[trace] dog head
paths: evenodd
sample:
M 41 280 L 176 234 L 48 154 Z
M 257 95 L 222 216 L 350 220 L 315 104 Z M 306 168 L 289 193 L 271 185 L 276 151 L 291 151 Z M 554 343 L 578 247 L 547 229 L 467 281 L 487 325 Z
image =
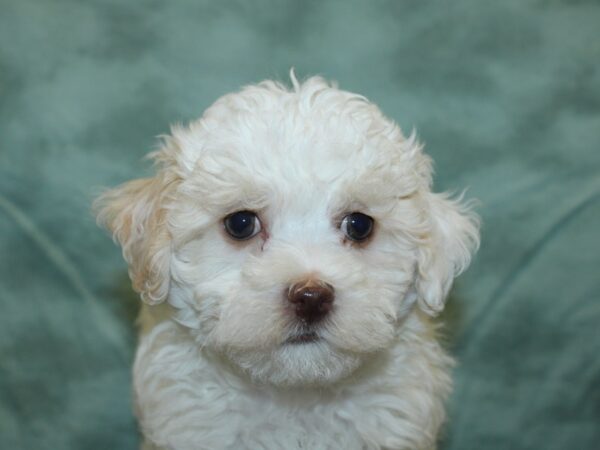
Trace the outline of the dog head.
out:
M 331 383 L 349 374 L 371 354 L 391 346 L 405 317 L 418 307 L 432 316 L 441 310 L 454 277 L 466 268 L 478 243 L 478 223 L 468 207 L 441 194 L 431 193 L 431 162 L 413 136 L 406 138 L 399 128 L 363 97 L 340 90 L 317 76 L 299 84 L 293 76 L 291 90 L 270 80 L 221 98 L 197 121 L 186 127 L 175 127 L 154 156 L 159 168 L 153 178 L 132 181 L 105 193 L 96 201 L 99 219 L 121 244 L 134 286 L 146 303 L 153 304 L 168 300 L 177 311 L 175 320 L 188 327 L 202 346 L 223 354 L 257 381 L 278 384 Z

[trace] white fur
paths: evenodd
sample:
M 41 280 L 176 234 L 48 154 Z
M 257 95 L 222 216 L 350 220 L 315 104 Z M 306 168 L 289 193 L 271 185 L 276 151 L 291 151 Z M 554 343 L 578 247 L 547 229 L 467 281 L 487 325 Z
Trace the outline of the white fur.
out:
M 444 402 L 452 387 L 449 372 L 453 362 L 437 343 L 431 317 L 441 310 L 454 277 L 466 268 L 478 242 L 478 222 L 467 206 L 431 191 L 431 164 L 414 137 L 405 138 L 399 128 L 363 97 L 343 91 L 316 76 L 300 84 L 292 74 L 293 89 L 268 81 L 220 98 L 199 120 L 186 127 L 176 127 L 153 156 L 160 166 L 154 178 L 133 181 L 104 194 L 96 203 L 100 220 L 122 245 L 133 283 L 145 302 L 140 318 L 142 330 L 134 368 L 136 409 L 148 449 L 433 449 L 444 417 Z M 310 275 L 335 287 L 334 310 L 317 328 L 320 341 L 304 344 L 285 343 L 300 327 L 283 293 L 289 285 Z M 223 217 L 238 210 L 254 210 L 261 219 L 264 231 L 247 242 L 233 242 L 223 230 Z M 345 214 L 357 211 L 370 215 L 376 222 L 373 238 L 359 246 L 346 240 L 338 226 Z

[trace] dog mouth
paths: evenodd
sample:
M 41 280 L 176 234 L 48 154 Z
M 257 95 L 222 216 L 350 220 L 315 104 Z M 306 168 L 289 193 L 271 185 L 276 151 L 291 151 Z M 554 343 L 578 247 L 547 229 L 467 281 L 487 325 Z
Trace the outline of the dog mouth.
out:
M 283 343 L 286 344 L 297 345 L 313 343 L 319 341 L 320 338 L 316 332 L 312 331 L 308 331 L 290 337 Z

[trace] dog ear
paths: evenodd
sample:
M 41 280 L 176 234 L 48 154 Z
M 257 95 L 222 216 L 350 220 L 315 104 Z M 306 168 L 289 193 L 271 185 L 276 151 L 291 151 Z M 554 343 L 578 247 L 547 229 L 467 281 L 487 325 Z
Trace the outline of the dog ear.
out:
M 121 245 L 124 258 L 129 265 L 129 273 L 133 287 L 141 296 L 142 300 L 149 304 L 157 304 L 166 299 L 168 293 L 170 277 L 170 237 L 166 222 L 166 212 L 165 205 L 174 183 L 170 182 L 167 172 L 163 170 L 153 178 L 137 179 L 107 191 L 97 198 L 93 207 L 99 224 L 111 232 L 114 240 Z
M 462 197 L 454 200 L 444 194 L 426 193 L 425 209 L 429 226 L 429 231 L 424 243 L 419 250 L 417 268 L 418 272 L 416 286 L 420 307 L 430 315 L 435 315 L 443 310 L 446 298 L 454 278 L 467 268 L 472 256 L 479 246 L 479 217 L 471 211 L 470 203 L 462 203 Z

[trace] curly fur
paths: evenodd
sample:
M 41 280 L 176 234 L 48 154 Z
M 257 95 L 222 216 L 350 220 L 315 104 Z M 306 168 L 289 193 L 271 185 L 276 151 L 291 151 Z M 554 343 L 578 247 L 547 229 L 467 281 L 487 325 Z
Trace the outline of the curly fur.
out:
M 465 202 L 431 192 L 432 165 L 413 135 L 406 138 L 398 127 L 362 96 L 346 92 L 316 76 L 300 84 L 292 74 L 292 89 L 269 80 L 222 97 L 199 120 L 186 127 L 176 126 L 153 157 L 159 165 L 154 178 L 132 181 L 102 195 L 96 204 L 99 220 L 122 246 L 132 281 L 145 303 L 140 316 L 141 334 L 134 369 L 136 410 L 148 449 L 433 449 L 445 416 L 443 403 L 451 390 L 451 359 L 437 343 L 432 316 L 441 311 L 454 277 L 466 268 L 478 244 L 478 220 Z M 318 329 L 319 341 L 295 346 L 285 342 L 301 327 L 282 294 L 291 283 L 311 275 L 336 287 L 334 309 Z M 223 217 L 237 210 L 253 210 L 260 216 L 264 230 L 249 241 L 235 242 L 223 230 Z M 347 242 L 338 227 L 343 215 L 357 210 L 375 218 L 375 233 L 366 244 Z

